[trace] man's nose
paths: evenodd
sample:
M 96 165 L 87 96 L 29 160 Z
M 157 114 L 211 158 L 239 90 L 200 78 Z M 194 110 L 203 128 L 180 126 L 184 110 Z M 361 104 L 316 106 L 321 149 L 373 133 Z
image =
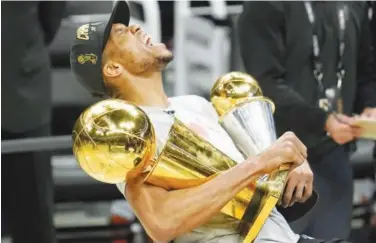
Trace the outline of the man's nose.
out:
M 141 27 L 138 25 L 132 25 L 130 26 L 129 27 L 130 31 L 134 34 L 141 30 Z

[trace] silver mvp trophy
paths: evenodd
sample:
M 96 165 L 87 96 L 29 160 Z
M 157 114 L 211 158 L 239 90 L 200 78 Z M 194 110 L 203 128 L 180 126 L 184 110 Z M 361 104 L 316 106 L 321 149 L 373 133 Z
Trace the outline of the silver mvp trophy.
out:
M 274 103 L 269 99 L 264 97 L 261 89 L 257 81 L 250 76 L 240 72 L 232 72 L 224 75 L 217 80 L 212 89 L 211 94 L 211 101 L 217 112 L 220 117 L 220 123 L 227 132 L 239 150 L 245 158 L 256 155 L 263 151 L 276 141 L 276 131 L 273 117 L 274 107 Z M 248 218 L 247 222 L 254 222 L 249 225 L 243 225 L 240 231 L 247 242 L 253 242 L 261 229 L 272 210 L 276 205 L 283 193 L 288 173 L 289 165 L 281 167 L 272 173 L 261 177 L 255 183 L 256 188 L 250 204 L 246 212 Z

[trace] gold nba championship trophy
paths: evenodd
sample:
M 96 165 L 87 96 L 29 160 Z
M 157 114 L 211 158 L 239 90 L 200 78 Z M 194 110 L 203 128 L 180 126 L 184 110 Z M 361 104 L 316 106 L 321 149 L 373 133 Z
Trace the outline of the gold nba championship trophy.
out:
M 218 174 L 238 164 L 234 161 L 189 129 L 175 117 L 171 116 L 171 126 L 167 140 L 160 152 L 156 154 L 157 147 L 154 129 L 147 115 L 138 107 L 124 101 L 115 99 L 110 99 L 94 104 L 82 113 L 75 124 L 73 132 L 73 152 L 83 170 L 94 179 L 107 183 L 118 183 L 123 182 L 132 177 L 144 174 L 146 182 L 169 190 L 188 188 L 202 184 L 213 178 Z M 248 208 L 254 192 L 251 185 L 237 194 L 220 212 L 250 224 Z M 244 241 L 248 243 L 252 241 Z
M 263 95 L 262 91 L 257 81 L 247 74 L 239 72 L 230 72 L 219 78 L 214 85 L 211 92 L 211 101 L 217 112 L 220 117 L 220 123 L 230 136 L 237 147 L 244 157 L 254 156 L 263 151 L 276 141 L 276 134 L 273 116 L 274 108 L 274 103 Z M 288 172 L 289 166 L 287 165 L 268 175 L 264 176 L 258 179 L 252 200 L 248 207 L 247 212 L 251 221 L 250 230 L 244 240 L 251 243 L 257 236 L 269 215 L 277 203 L 283 192 Z M 240 232 L 244 235 L 245 232 Z

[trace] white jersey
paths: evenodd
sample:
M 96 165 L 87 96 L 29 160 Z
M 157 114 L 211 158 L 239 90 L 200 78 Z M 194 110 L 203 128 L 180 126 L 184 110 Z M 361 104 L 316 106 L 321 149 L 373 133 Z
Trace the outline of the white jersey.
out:
M 175 111 L 174 115 L 187 126 L 235 161 L 239 163 L 245 160 L 242 155 L 237 149 L 229 136 L 219 123 L 217 113 L 209 102 L 203 98 L 196 96 L 181 96 L 169 99 L 169 107 L 164 109 L 156 107 L 141 107 L 148 115 L 155 129 L 158 152 L 162 149 L 166 141 L 170 129 L 173 122 L 173 117 L 165 112 L 167 111 Z M 243 239 L 239 235 L 237 229 L 239 222 L 231 217 L 224 215 L 220 213 L 211 219 L 210 222 L 196 229 L 191 232 L 181 236 L 174 240 L 175 243 L 187 243 L 191 242 L 200 243 L 240 243 Z M 287 222 L 277 210 L 273 209 L 272 213 L 266 222 L 254 243 L 274 242 L 272 243 L 295 243 L 299 240 L 299 235 L 293 233 Z M 125 185 L 123 182 L 117 185 L 120 190 L 123 194 Z

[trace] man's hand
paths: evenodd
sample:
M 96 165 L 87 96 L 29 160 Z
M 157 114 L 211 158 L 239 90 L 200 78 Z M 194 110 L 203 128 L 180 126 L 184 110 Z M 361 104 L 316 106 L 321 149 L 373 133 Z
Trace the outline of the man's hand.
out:
M 325 129 L 336 143 L 340 144 L 340 145 L 348 143 L 361 134 L 361 129 L 357 127 L 350 125 L 354 123 L 354 118 L 352 118 L 342 114 L 337 114 L 336 116 L 332 114 L 328 117 L 326 124 Z
M 272 145 L 267 149 L 263 152 L 258 155 L 258 161 L 260 161 L 262 166 L 263 166 L 262 171 L 266 174 L 278 169 L 281 165 L 286 164 L 291 164 L 291 169 L 299 166 L 306 160 L 307 156 L 307 149 L 305 145 L 298 139 L 294 133 L 290 132 L 286 132 Z
M 282 205 L 283 207 L 287 207 L 291 206 L 296 202 L 304 203 L 312 194 L 313 186 L 313 173 L 307 161 L 306 160 L 303 164 L 293 170 L 289 173 L 287 182 L 283 196 Z
M 362 117 L 370 118 L 372 119 L 376 119 L 376 108 L 365 108 L 362 113 L 361 116 Z

